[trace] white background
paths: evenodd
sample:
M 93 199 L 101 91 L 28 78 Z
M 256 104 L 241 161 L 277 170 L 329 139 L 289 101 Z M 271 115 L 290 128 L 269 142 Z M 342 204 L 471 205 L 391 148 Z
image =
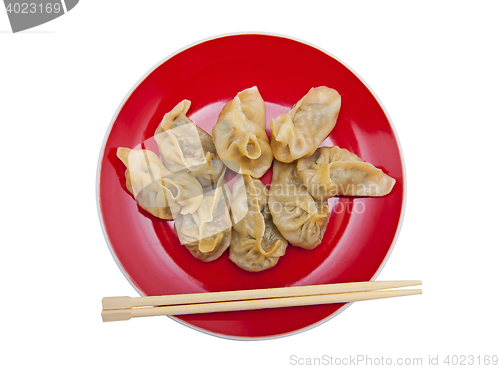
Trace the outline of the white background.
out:
M 2 220 L 0 227 L 1 326 L 0 367 L 102 368 L 139 368 L 217 365 L 222 368 L 289 367 L 291 354 L 300 357 L 367 355 L 378 357 L 436 357 L 442 361 L 446 355 L 500 355 L 498 304 L 499 260 L 499 168 L 500 34 L 498 2 L 299 1 L 273 2 L 268 0 L 240 3 L 233 1 L 83 1 L 64 17 L 20 34 L 11 34 L 6 12 L 0 10 L 0 91 Z M 100 299 L 105 296 L 136 294 L 116 265 L 106 245 L 98 220 L 95 196 L 96 167 L 101 144 L 114 112 L 131 87 L 158 61 L 188 44 L 219 34 L 246 31 L 272 32 L 299 38 L 329 51 L 358 73 L 380 98 L 395 124 L 405 156 L 408 185 L 406 215 L 398 243 L 378 280 L 423 279 L 423 296 L 356 303 L 334 319 L 307 332 L 280 339 L 253 342 L 231 341 L 200 333 L 163 317 L 137 319 L 125 322 L 103 324 L 100 317 Z

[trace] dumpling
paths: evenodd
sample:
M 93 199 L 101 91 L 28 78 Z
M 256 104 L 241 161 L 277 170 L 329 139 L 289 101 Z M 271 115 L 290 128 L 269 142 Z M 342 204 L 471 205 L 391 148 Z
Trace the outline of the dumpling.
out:
M 330 211 L 328 203 L 314 200 L 298 177 L 297 173 L 296 162 L 290 163 L 282 163 L 275 160 L 273 166 L 273 176 L 269 194 L 269 206 L 274 223 L 280 232 L 291 244 L 308 250 L 312 249 L 320 244 L 328 223 L 330 215 Z
M 181 243 L 184 244 L 195 257 L 205 262 L 209 262 L 214 260 L 221 256 L 224 251 L 229 247 L 231 239 L 231 231 L 232 223 L 230 215 L 230 206 L 231 194 L 227 185 L 224 179 L 224 170 L 213 190 L 211 186 L 204 188 L 205 193 L 202 201 L 197 211 L 191 214 L 181 215 L 177 216 L 174 221 L 175 229 Z
M 272 220 L 268 205 L 268 191 L 261 181 L 248 175 L 243 175 L 234 183 L 232 191 L 232 202 L 231 206 L 234 222 L 230 247 L 229 258 L 242 269 L 252 272 L 258 272 L 275 266 L 281 256 L 285 254 L 288 243 L 279 232 Z
M 381 170 L 366 162 L 354 154 L 345 149 L 334 147 L 321 147 L 311 156 L 298 160 L 297 165 L 298 176 L 307 187 L 310 194 L 317 200 L 325 200 L 333 196 L 339 195 L 356 196 L 384 196 L 390 193 L 396 181 Z
M 212 131 L 213 140 L 219 156 L 223 161 L 225 165 L 235 172 L 243 174 L 249 174 L 256 178 L 260 178 L 270 168 L 273 158 L 272 152 L 266 132 L 266 125 L 265 104 L 256 86 L 239 92 L 234 99 L 230 101 L 224 106 Z
M 190 119 L 186 115 L 192 103 L 188 100 L 183 100 L 170 111 L 166 114 L 155 132 L 154 138 L 157 143 L 165 165 L 171 171 L 176 173 L 186 171 L 190 171 L 199 181 L 204 186 L 216 183 L 222 172 L 224 165 L 218 158 L 214 144 L 211 136 L 199 127 Z
M 274 157 L 278 160 L 285 163 L 290 163 L 293 161 L 313 154 L 322 142 L 329 134 L 335 126 L 341 105 L 341 97 L 337 91 L 327 87 L 322 86 L 315 88 L 311 88 L 307 94 L 299 101 L 295 104 L 289 112 L 283 114 L 272 120 L 270 124 L 271 130 L 271 145 Z
M 193 177 L 187 173 L 172 173 L 164 166 L 156 154 L 148 150 L 132 150 L 121 146 L 117 151 L 117 157 L 124 163 L 127 168 L 125 172 L 126 180 L 126 186 L 129 191 L 134 197 L 139 206 L 151 214 L 162 219 L 172 220 L 178 213 L 183 214 L 190 214 L 195 212 L 202 203 L 203 195 L 203 189 L 199 182 Z

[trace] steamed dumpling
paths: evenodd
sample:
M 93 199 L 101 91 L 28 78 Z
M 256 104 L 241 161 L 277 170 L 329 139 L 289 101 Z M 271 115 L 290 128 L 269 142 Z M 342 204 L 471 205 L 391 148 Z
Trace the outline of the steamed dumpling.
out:
M 396 181 L 381 170 L 366 162 L 354 154 L 345 149 L 334 147 L 321 147 L 311 156 L 298 160 L 297 165 L 298 176 L 307 187 L 310 194 L 317 200 L 325 200 L 333 196 L 339 195 L 356 196 L 384 196 L 390 193 Z
M 233 184 L 232 196 L 233 200 L 231 206 L 234 222 L 230 247 L 229 258 L 242 269 L 253 272 L 261 271 L 275 266 L 281 256 L 285 254 L 288 243 L 279 232 L 273 223 L 267 202 L 268 200 L 268 191 L 261 181 L 248 175 L 243 175 Z
M 269 194 L 269 206 L 273 219 L 274 223 L 280 232 L 292 245 L 308 249 L 312 249 L 320 244 L 328 223 L 330 215 L 330 211 L 328 203 L 314 200 L 298 177 L 297 173 L 296 162 L 290 163 L 282 163 L 275 160 L 273 166 L 273 176 Z
M 117 157 L 124 163 L 127 168 L 125 172 L 126 180 L 126 186 L 129 191 L 134 197 L 139 206 L 151 214 L 162 219 L 172 220 L 178 213 L 183 214 L 190 214 L 195 212 L 201 204 L 203 197 L 203 191 L 202 187 L 196 179 L 187 173 L 172 173 L 164 166 L 156 154 L 148 150 L 132 150 L 127 148 L 121 147 L 117 151 Z
M 205 193 L 202 201 L 196 212 L 190 214 L 177 216 L 174 223 L 176 232 L 181 243 L 184 244 L 195 257 L 205 262 L 209 262 L 214 260 L 221 256 L 224 251 L 229 247 L 231 239 L 231 231 L 232 223 L 230 215 L 230 204 L 231 194 L 227 185 L 224 179 L 224 173 L 222 173 L 216 185 L 204 188 Z
M 293 161 L 313 154 L 322 142 L 329 134 L 335 126 L 341 105 L 341 98 L 337 90 L 322 86 L 315 88 L 311 88 L 307 94 L 299 101 L 295 104 L 289 112 L 283 114 L 272 120 L 270 124 L 271 130 L 271 145 L 274 157 L 278 160 L 285 163 L 290 163 Z
M 235 98 L 227 103 L 222 110 L 212 131 L 212 134 L 219 157 L 223 160 L 224 164 L 234 171 L 243 174 L 248 174 L 256 178 L 260 178 L 270 168 L 273 159 L 272 152 L 266 132 L 266 125 L 265 104 L 256 86 L 237 93 Z
M 194 124 L 194 122 L 186 116 L 191 104 L 190 100 L 183 100 L 170 111 L 166 114 L 155 132 L 154 138 L 157 143 L 166 167 L 171 171 L 176 173 L 185 171 L 189 171 L 204 186 L 216 183 L 223 169 L 223 164 L 218 158 L 212 138 L 203 130 Z

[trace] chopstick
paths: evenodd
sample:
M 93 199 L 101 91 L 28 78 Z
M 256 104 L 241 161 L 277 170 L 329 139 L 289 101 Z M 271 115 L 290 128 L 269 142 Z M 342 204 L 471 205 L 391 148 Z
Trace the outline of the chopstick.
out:
M 101 315 L 104 322 L 128 320 L 135 317 L 157 316 L 164 315 L 178 315 L 247 310 L 283 307 L 314 305 L 351 302 L 421 294 L 422 289 L 412 289 L 410 290 L 396 290 L 374 291 L 354 292 L 334 294 L 291 297 L 251 300 L 232 301 L 209 303 L 152 307 L 128 309 L 103 310 Z
M 160 306 L 186 304 L 243 300 L 284 297 L 303 296 L 338 293 L 368 291 L 414 286 L 423 284 L 420 280 L 410 280 L 408 281 L 381 281 L 359 282 L 302 286 L 262 289 L 231 291 L 185 294 L 160 296 L 130 297 L 126 296 L 116 297 L 106 297 L 102 299 L 102 306 L 104 310 L 113 309 L 125 309 L 137 307 L 154 306 Z
M 396 281 L 394 282 L 361 282 L 338 284 L 279 288 L 269 289 L 192 294 L 130 298 L 131 297 L 118 297 L 104 298 L 102 316 L 103 322 L 126 320 L 136 317 L 167 315 L 179 315 L 229 311 L 250 310 L 282 307 L 314 305 L 351 302 L 421 294 L 423 290 L 417 289 L 389 290 L 380 290 L 382 289 L 420 285 L 422 281 Z

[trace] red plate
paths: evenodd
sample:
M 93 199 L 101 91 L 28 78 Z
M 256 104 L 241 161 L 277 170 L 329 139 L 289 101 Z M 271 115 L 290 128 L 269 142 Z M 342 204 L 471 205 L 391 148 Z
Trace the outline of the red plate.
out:
M 158 295 L 362 281 L 373 279 L 384 264 L 396 239 L 401 223 L 404 204 L 404 172 L 402 158 L 395 133 L 384 110 L 366 85 L 344 65 L 327 53 L 304 43 L 279 36 L 256 34 L 241 34 L 221 37 L 202 42 L 181 51 L 163 61 L 142 79 L 120 106 L 112 122 L 101 153 L 98 176 L 98 204 L 103 231 L 111 251 L 124 274 L 142 295 Z M 267 107 L 267 121 L 286 111 L 313 87 L 324 85 L 335 89 L 342 95 L 342 105 L 336 126 L 324 144 L 335 144 L 351 151 L 396 179 L 396 184 L 389 195 L 381 198 L 335 198 L 332 202 L 332 215 L 321 246 L 309 251 L 290 246 L 274 268 L 258 273 L 250 273 L 239 268 L 229 260 L 227 250 L 216 262 L 204 263 L 196 259 L 179 242 L 173 231 L 171 222 L 158 219 L 141 210 L 125 187 L 124 164 L 115 156 L 119 146 L 133 148 L 152 137 L 163 116 L 184 98 L 192 101 L 190 116 L 200 126 L 210 133 L 223 104 L 234 97 L 238 91 L 257 85 Z M 230 338 L 266 338 L 295 333 L 319 324 L 332 317 L 344 304 L 326 305 L 178 316 L 175 320 L 204 332 Z M 264 183 L 270 183 L 270 172 L 264 176 Z

